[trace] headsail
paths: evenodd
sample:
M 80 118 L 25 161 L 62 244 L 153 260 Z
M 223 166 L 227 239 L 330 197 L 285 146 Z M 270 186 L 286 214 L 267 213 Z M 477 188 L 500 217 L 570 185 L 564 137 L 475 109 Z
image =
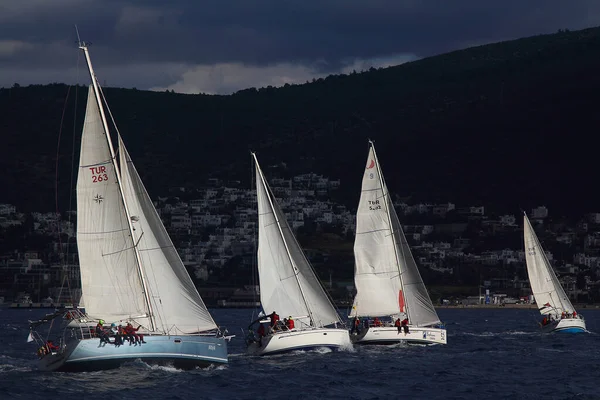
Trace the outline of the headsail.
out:
M 110 321 L 118 321 L 135 317 L 139 324 L 149 325 L 148 317 L 139 317 L 148 314 L 127 219 L 108 143 L 99 112 L 99 107 L 92 87 L 89 87 L 87 106 L 82 137 L 77 185 L 77 239 L 82 287 L 82 299 L 85 304 L 87 314 L 93 318 L 100 318 Z
M 561 285 L 549 262 L 528 218 L 524 214 L 524 233 L 525 255 L 529 279 L 536 303 L 542 315 L 552 314 L 559 315 L 563 312 L 573 312 L 574 308 Z
M 398 217 L 391 200 L 388 195 L 387 197 L 395 240 L 398 250 L 399 262 L 401 274 L 401 279 L 406 306 L 411 324 L 421 326 L 427 326 L 441 323 L 430 298 L 429 294 L 420 274 L 415 260 L 400 224 Z
M 355 260 L 355 283 L 357 290 L 352 314 L 360 316 L 376 316 L 397 315 L 403 312 L 407 312 L 411 324 L 422 326 L 432 325 L 440 322 L 421 277 L 417 266 L 404 234 L 381 172 L 380 166 L 373 145 L 371 145 L 363 178 L 361 196 L 357 212 L 356 235 L 354 248 Z
M 175 334 L 200 332 L 217 328 L 179 256 L 134 166 L 122 140 L 119 135 L 120 167 L 123 190 L 134 227 L 134 237 L 141 260 L 141 266 L 144 270 L 155 319 L 156 328 L 158 332 Z
M 255 157 L 259 231 L 258 238 L 258 262 L 261 304 L 267 314 L 275 311 L 282 316 L 303 316 L 310 315 L 313 319 L 312 326 L 327 326 L 341 321 L 335 309 L 329 300 L 324 290 L 303 253 L 290 228 L 281 209 L 278 205 L 268 186 Z

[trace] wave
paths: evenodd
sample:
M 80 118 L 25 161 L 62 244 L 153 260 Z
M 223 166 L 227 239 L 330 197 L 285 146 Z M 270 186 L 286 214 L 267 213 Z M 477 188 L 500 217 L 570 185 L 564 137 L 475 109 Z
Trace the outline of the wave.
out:
M 13 364 L 0 364 L 0 373 L 21 372 L 28 372 L 32 371 L 32 368 L 28 366 L 21 366 Z

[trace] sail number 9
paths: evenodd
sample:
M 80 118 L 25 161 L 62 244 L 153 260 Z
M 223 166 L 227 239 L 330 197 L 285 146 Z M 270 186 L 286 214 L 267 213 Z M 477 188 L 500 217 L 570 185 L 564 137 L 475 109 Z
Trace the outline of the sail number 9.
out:
M 92 182 L 94 183 L 106 181 L 109 179 L 106 173 L 106 167 L 104 166 L 100 166 L 98 167 L 91 167 L 89 168 L 92 174 Z

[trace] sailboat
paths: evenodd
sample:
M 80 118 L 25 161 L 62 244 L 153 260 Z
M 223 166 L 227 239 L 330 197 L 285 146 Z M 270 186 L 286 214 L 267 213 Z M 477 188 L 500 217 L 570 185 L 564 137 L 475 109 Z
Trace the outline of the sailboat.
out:
M 428 344 L 447 344 L 446 333 L 432 303 L 402 229 L 384 180 L 373 142 L 369 141 L 370 148 L 362 182 L 362 189 L 357 214 L 354 250 L 355 260 L 355 284 L 357 292 L 350 315 L 353 320 L 352 324 L 351 339 L 355 344 L 392 344 L 400 342 Z
M 293 350 L 304 350 L 324 347 L 334 349 L 352 346 L 348 332 L 337 311 L 331 302 L 300 247 L 268 185 L 254 153 L 252 155 L 255 165 L 258 212 L 258 247 L 257 256 L 261 306 L 263 310 L 262 317 L 250 324 L 249 329 L 250 336 L 247 340 L 247 349 L 250 354 L 261 355 L 280 353 Z M 293 326 L 276 321 L 275 315 L 279 315 L 287 321 L 294 321 Z M 258 335 L 253 329 L 258 324 Z
M 30 321 L 30 338 L 43 342 L 39 352 L 41 369 L 51 371 L 78 371 L 114 368 L 127 361 L 138 359 L 152 363 L 165 363 L 180 368 L 190 368 L 227 363 L 227 341 L 231 337 L 224 336 L 208 311 L 183 264 L 138 174 L 115 124 L 93 69 L 86 43 L 80 43 L 79 47 L 84 53 L 92 83 L 89 88 L 81 145 L 77 186 L 77 238 L 82 289 L 82 301 L 86 309 L 59 310 L 38 321 Z M 37 329 L 49 322 L 60 325 L 64 328 L 52 347 L 48 346 Z M 128 322 L 139 330 L 133 335 L 107 335 L 108 343 L 100 338 L 106 336 L 103 329 L 97 332 L 95 328 L 100 322 L 118 332 L 118 326 L 126 327 Z M 113 147 L 105 107 L 118 135 L 118 156 Z
M 577 313 L 561 285 L 550 263 L 526 214 L 524 214 L 524 239 L 526 264 L 531 287 L 535 300 L 540 312 L 544 317 L 540 325 L 543 332 L 558 332 L 577 333 L 586 331 L 586 324 L 582 316 Z

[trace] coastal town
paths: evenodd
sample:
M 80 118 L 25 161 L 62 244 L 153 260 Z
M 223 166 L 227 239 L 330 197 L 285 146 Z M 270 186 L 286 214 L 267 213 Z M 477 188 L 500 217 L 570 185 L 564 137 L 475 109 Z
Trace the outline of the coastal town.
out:
M 481 205 L 470 205 L 413 203 L 408 199 L 395 196 L 394 203 L 405 233 L 432 299 L 439 305 L 509 304 L 533 302 L 527 275 L 523 245 L 522 216 L 518 214 L 499 215 Z M 209 179 L 203 188 L 172 187 L 167 196 L 156 197 L 155 206 L 183 261 L 207 304 L 213 306 L 253 306 L 257 304 L 256 252 L 257 224 L 256 192 L 237 181 Z M 76 240 L 76 212 L 21 212 L 16 205 L 0 204 L 0 301 L 22 307 L 38 304 L 70 304 L 78 301 L 80 284 Z M 339 305 L 349 305 L 354 294 L 352 249 L 355 226 L 355 210 L 332 200 L 343 183 L 311 172 L 286 178 L 274 176 L 269 180 L 272 190 L 322 282 Z M 600 301 L 600 212 L 588 212 L 575 219 L 555 218 L 544 205 L 526 210 L 564 289 L 573 302 L 588 303 Z

